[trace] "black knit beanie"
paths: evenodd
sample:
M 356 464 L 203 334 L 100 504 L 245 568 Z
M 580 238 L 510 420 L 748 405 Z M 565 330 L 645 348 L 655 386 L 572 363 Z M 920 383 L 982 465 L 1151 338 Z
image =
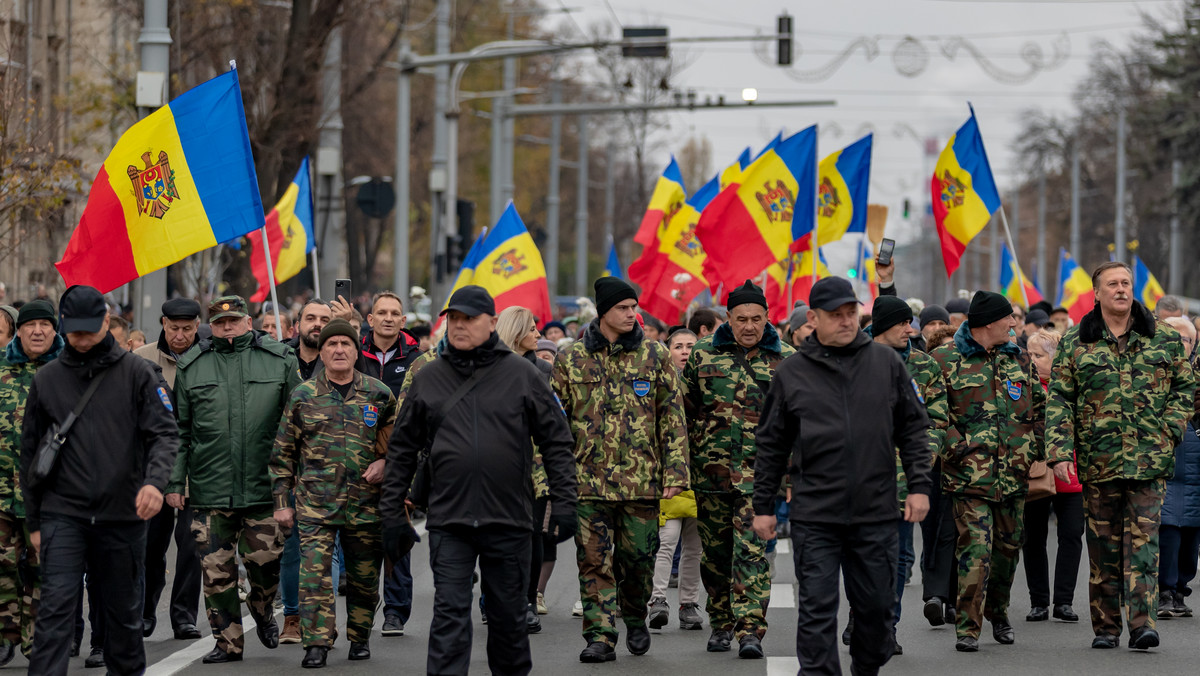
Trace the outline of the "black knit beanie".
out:
M 1008 298 L 996 292 L 984 291 L 978 291 L 971 300 L 968 312 L 968 323 L 971 328 L 977 329 L 1009 316 L 1013 313 L 1012 305 Z
M 602 317 L 617 304 L 628 299 L 637 300 L 637 295 L 632 287 L 626 282 L 615 276 L 599 277 L 594 283 L 595 297 L 598 316 Z
M 730 292 L 728 297 L 727 308 L 731 309 L 740 305 L 751 303 L 761 305 L 765 310 L 768 307 L 765 295 L 762 289 L 751 282 L 748 278 L 742 286 L 735 289 Z
M 895 296 L 880 296 L 875 299 L 871 313 L 872 325 L 872 334 L 876 336 L 899 324 L 911 322 L 913 315 L 911 308 L 905 301 Z

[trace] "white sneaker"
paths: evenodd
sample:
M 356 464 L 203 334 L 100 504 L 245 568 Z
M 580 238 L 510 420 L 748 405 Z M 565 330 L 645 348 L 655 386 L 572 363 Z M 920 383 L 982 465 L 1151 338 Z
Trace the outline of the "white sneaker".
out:
M 583 617 L 583 610 L 582 601 L 580 600 L 576 601 L 572 609 L 572 617 Z

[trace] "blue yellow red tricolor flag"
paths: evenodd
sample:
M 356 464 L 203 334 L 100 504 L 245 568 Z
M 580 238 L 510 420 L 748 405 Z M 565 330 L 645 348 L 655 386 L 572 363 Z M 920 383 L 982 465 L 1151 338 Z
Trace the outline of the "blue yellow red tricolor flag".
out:
M 970 117 L 950 139 L 939 158 L 931 180 L 932 208 L 940 240 L 945 267 L 949 277 L 958 268 L 961 256 L 967 245 L 987 224 L 991 216 L 1001 204 L 974 112 L 972 107 Z
M 1095 300 L 1091 277 L 1082 269 L 1065 248 L 1060 248 L 1059 273 L 1059 293 L 1055 306 L 1066 308 L 1073 322 L 1078 323 L 1089 312 L 1093 309 Z
M 530 309 L 541 323 L 551 318 L 551 307 L 544 266 L 540 253 L 511 201 L 510 201 L 497 224 L 478 239 L 468 252 L 451 293 L 461 287 L 470 284 L 481 286 L 493 296 L 497 312 L 514 305 Z
M 1043 296 L 1021 268 L 1018 262 L 1009 249 L 1006 243 L 1002 243 L 1001 254 L 1000 286 L 1002 294 L 1011 300 L 1018 302 L 1027 307 L 1043 300 Z
M 874 247 L 864 231 L 861 237 L 857 248 L 856 259 L 856 268 L 851 276 L 859 279 L 866 284 L 872 302 L 878 295 L 878 278 L 876 270 Z
M 846 233 L 861 233 L 866 231 L 873 134 L 868 135 L 822 160 L 819 165 L 817 196 L 818 246 L 824 246 L 843 237 Z M 807 249 L 810 243 L 806 242 L 800 248 Z
M 616 250 L 615 241 L 609 240 L 609 252 L 605 267 L 602 276 L 611 276 L 623 279 L 625 276 Z
M 789 254 L 789 258 L 772 265 L 766 270 L 764 292 L 768 302 L 768 318 L 773 324 L 783 322 L 790 316 L 794 303 L 799 300 L 807 303 L 814 282 L 813 273 L 814 260 L 811 251 Z M 822 252 L 816 262 L 817 280 L 831 275 Z M 791 294 L 787 293 L 790 284 Z
M 722 278 L 729 280 L 756 278 L 769 266 L 787 259 L 789 251 L 796 251 L 812 233 L 815 218 L 816 196 L 816 148 L 817 130 L 814 126 L 795 134 L 766 151 L 743 171 L 737 182 L 727 185 L 705 208 L 695 230 L 711 262 Z
M 694 234 L 701 208 L 695 208 L 687 199 L 677 165 L 673 159 L 659 180 L 635 240 L 643 246 L 641 256 L 629 266 L 628 277 L 642 289 L 638 304 L 644 311 L 669 324 L 677 323 L 684 309 L 707 285 L 704 275 L 705 254 Z
M 279 283 L 288 280 L 306 267 L 309 253 L 315 248 L 313 197 L 308 157 L 306 156 L 292 182 L 272 211 L 266 215 L 265 226 L 275 282 Z M 263 302 L 270 293 L 270 281 L 260 233 L 253 233 L 249 240 L 251 248 L 250 259 L 251 269 L 259 288 L 249 300 L 253 302 Z
M 1158 301 L 1166 293 L 1161 285 L 1142 260 L 1135 254 L 1134 259 L 1134 279 L 1133 288 L 1134 298 L 1153 311 Z
M 91 188 L 83 215 L 56 267 L 67 285 L 86 284 L 105 292 L 224 241 L 234 239 L 264 227 L 264 217 L 236 69 L 189 90 L 126 130 L 103 163 Z

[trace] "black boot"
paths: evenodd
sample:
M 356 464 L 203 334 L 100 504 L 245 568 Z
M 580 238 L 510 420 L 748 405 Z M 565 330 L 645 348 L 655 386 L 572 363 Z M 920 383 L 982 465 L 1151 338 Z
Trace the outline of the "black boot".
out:
M 243 657 L 241 653 L 227 653 L 219 647 L 215 647 L 212 651 L 202 659 L 202 663 L 207 664 L 216 664 L 241 661 Z
M 371 656 L 368 643 L 364 642 L 352 642 L 347 656 L 349 660 L 353 661 L 368 660 Z
M 256 622 L 256 628 L 257 634 L 260 641 L 266 648 L 271 649 L 277 648 L 279 644 L 279 627 L 273 615 L 264 622 Z
M 324 646 L 311 646 L 306 649 L 306 652 L 301 664 L 302 668 L 322 668 L 326 666 L 326 659 L 329 648 Z

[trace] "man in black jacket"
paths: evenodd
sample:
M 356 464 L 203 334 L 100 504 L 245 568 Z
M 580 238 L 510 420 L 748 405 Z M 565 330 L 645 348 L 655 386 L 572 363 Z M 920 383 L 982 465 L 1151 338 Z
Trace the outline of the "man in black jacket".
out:
M 147 521 L 159 512 L 179 442 L 170 393 L 156 366 L 124 350 L 108 332 L 108 314 L 101 294 L 90 286 L 72 286 L 60 299 L 61 329 L 69 343 L 60 357 L 37 372 L 28 398 L 22 438 L 21 477 L 31 541 L 42 557 L 42 598 L 36 622 L 30 674 L 66 674 L 73 635 L 75 610 L 85 565 L 104 592 L 106 631 L 104 656 L 111 673 L 141 673 L 146 666 L 143 642 L 141 580 L 143 576 Z M 95 378 L 104 377 L 70 430 L 50 477 L 35 486 L 30 474 L 40 442 L 52 425 L 64 423 Z
M 919 523 L 928 510 L 930 448 L 929 421 L 915 384 L 895 350 L 875 342 L 859 330 L 859 305 L 848 280 L 830 276 L 817 282 L 811 292 L 808 319 L 816 329 L 776 371 L 756 434 L 757 449 L 754 500 L 754 529 L 764 540 L 775 534 L 774 499 L 787 469 L 793 482 L 790 515 L 798 593 L 797 655 L 804 674 L 841 674 L 837 644 L 838 575 L 843 568 L 847 594 L 856 622 L 850 646 L 853 674 L 875 674 L 893 653 L 892 624 L 897 562 L 897 490 L 895 453 L 898 448 L 909 487 L 904 519 Z
M 501 676 L 528 674 L 532 668 L 526 624 L 527 595 L 534 499 L 532 482 L 533 442 L 539 447 L 548 479 L 552 503 L 550 531 L 560 542 L 574 535 L 576 524 L 576 485 L 572 438 L 565 416 L 542 372 L 512 352 L 497 337 L 494 301 L 481 286 L 467 286 L 456 291 L 442 315 L 447 315 L 446 350 L 415 373 L 406 394 L 389 445 L 381 505 L 385 553 L 395 561 L 411 550 L 414 539 L 403 506 L 422 450 L 429 448 L 430 475 L 428 521 L 435 596 L 426 670 L 432 674 L 466 674 L 470 663 L 472 575 L 478 559 L 483 591 L 487 599 L 488 633 L 487 649 L 490 672 Z

